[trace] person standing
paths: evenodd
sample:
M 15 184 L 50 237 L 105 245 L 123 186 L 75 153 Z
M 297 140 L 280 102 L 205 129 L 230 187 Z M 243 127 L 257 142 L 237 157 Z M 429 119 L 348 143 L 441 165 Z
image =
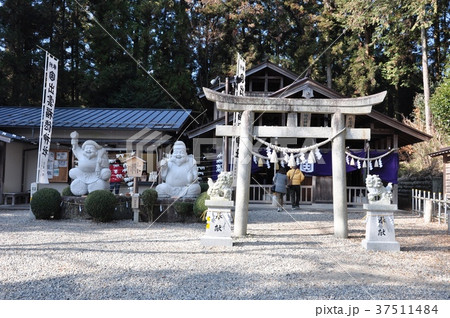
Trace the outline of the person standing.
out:
M 286 172 L 284 168 L 280 168 L 273 178 L 274 189 L 275 197 L 276 195 L 277 207 L 277 211 L 280 213 L 284 203 L 284 196 L 287 192 L 286 188 L 287 180 Z
M 301 171 L 298 166 L 294 166 L 287 172 L 287 177 L 290 181 L 290 187 L 289 185 L 290 192 L 290 196 L 291 200 L 292 208 L 299 208 L 300 196 L 300 186 L 305 177 Z
M 124 178 L 124 169 L 119 159 L 116 159 L 115 163 L 111 164 L 109 168 L 111 172 L 110 181 L 110 191 L 116 193 L 114 194 L 119 194 L 120 185 Z

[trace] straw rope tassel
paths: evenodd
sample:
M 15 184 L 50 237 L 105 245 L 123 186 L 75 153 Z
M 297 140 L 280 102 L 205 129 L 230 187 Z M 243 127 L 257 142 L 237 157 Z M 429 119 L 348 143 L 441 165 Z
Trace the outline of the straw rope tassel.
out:
M 288 164 L 289 167 L 294 167 L 296 164 L 295 159 L 293 154 L 291 153 Z
M 273 151 L 270 157 L 270 161 L 271 163 L 275 163 L 278 162 L 278 156 L 276 151 Z

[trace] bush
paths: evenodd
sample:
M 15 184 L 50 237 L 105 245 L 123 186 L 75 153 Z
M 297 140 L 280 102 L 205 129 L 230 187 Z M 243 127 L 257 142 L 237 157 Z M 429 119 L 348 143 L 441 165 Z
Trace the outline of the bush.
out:
M 94 221 L 101 222 L 107 222 L 112 221 L 117 202 L 115 195 L 108 190 L 97 190 L 88 194 L 88 195 L 85 201 L 85 208 L 87 213 L 92 217 Z
M 200 183 L 201 193 L 206 192 L 208 192 L 206 191 L 210 188 L 209 187 L 208 183 L 204 182 L 202 182 Z
M 205 200 L 209 200 L 209 194 L 208 196 L 207 192 L 204 192 L 202 193 L 201 193 L 194 203 L 193 207 L 193 211 L 194 215 L 205 220 L 204 218 L 205 212 L 207 209 L 206 205 L 205 204 Z
M 71 191 L 70 186 L 67 187 L 62 190 L 62 191 L 61 195 L 64 196 L 74 196 L 74 195 Z
M 174 204 L 174 208 L 177 213 L 181 216 L 185 217 L 187 216 L 191 216 L 193 213 L 193 204 L 188 202 L 175 202 Z
M 56 219 L 60 218 L 61 199 L 61 195 L 56 189 L 48 188 L 44 188 L 39 190 L 33 195 L 30 203 L 30 207 L 36 219 L 49 219 L 53 218 Z
M 158 196 L 158 194 L 156 190 L 154 189 L 148 189 L 144 191 L 143 192 L 141 196 L 143 204 L 145 207 L 150 208 L 156 203 Z
M 154 189 L 146 189 L 141 195 L 141 197 L 143 205 L 147 219 L 146 221 L 154 220 L 153 219 L 153 208 L 156 202 L 158 197 L 158 192 Z

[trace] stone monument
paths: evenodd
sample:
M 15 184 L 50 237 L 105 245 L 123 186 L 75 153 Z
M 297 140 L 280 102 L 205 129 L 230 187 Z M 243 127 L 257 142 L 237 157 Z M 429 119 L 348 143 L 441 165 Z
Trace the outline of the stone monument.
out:
M 204 204 L 208 207 L 207 214 L 206 233 L 201 239 L 201 243 L 205 246 L 232 246 L 233 244 L 231 236 L 232 218 L 232 209 L 235 203 L 231 200 L 232 194 L 232 188 L 233 178 L 231 172 L 221 172 L 218 177 L 217 181 L 213 182 L 211 178 L 208 179 L 209 188 L 208 189 L 208 195 L 210 196 L 210 200 L 206 200 Z
M 70 134 L 71 138 L 72 150 L 75 156 L 78 160 L 78 166 L 69 170 L 69 175 L 73 180 L 70 186 L 71 192 L 75 195 L 85 195 L 96 190 L 109 190 L 109 180 L 111 173 L 109 166 L 109 162 L 106 150 L 101 146 L 92 140 L 88 140 L 83 143 L 81 147 L 78 144 L 78 140 L 79 134 L 75 131 Z
M 391 204 L 392 194 L 392 185 L 390 182 L 385 188 L 378 175 L 368 175 L 366 179 L 366 187 L 368 191 L 368 204 L 363 205 L 364 209 L 367 210 L 366 223 L 366 236 L 362 243 L 363 247 L 367 250 L 384 251 L 400 251 L 400 245 L 395 239 L 394 217 L 394 213 L 397 209 L 397 204 Z
M 185 143 L 181 141 L 177 141 L 174 143 L 172 155 L 165 158 L 160 161 L 160 171 L 163 182 L 155 188 L 158 194 L 158 198 L 169 197 L 175 198 L 184 197 L 196 197 L 202 192 L 198 180 L 198 170 L 196 161 L 192 155 L 188 155 L 186 149 Z

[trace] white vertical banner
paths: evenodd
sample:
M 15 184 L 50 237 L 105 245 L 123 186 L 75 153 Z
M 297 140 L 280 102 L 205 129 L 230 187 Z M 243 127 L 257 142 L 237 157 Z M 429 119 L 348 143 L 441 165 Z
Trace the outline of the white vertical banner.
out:
M 47 167 L 49 155 L 54 114 L 56 97 L 58 70 L 58 60 L 47 52 L 46 51 L 45 65 L 44 80 L 42 102 L 41 122 L 40 133 L 38 156 L 37 178 L 36 183 L 49 184 L 48 180 Z M 53 167 L 49 168 L 53 170 Z

